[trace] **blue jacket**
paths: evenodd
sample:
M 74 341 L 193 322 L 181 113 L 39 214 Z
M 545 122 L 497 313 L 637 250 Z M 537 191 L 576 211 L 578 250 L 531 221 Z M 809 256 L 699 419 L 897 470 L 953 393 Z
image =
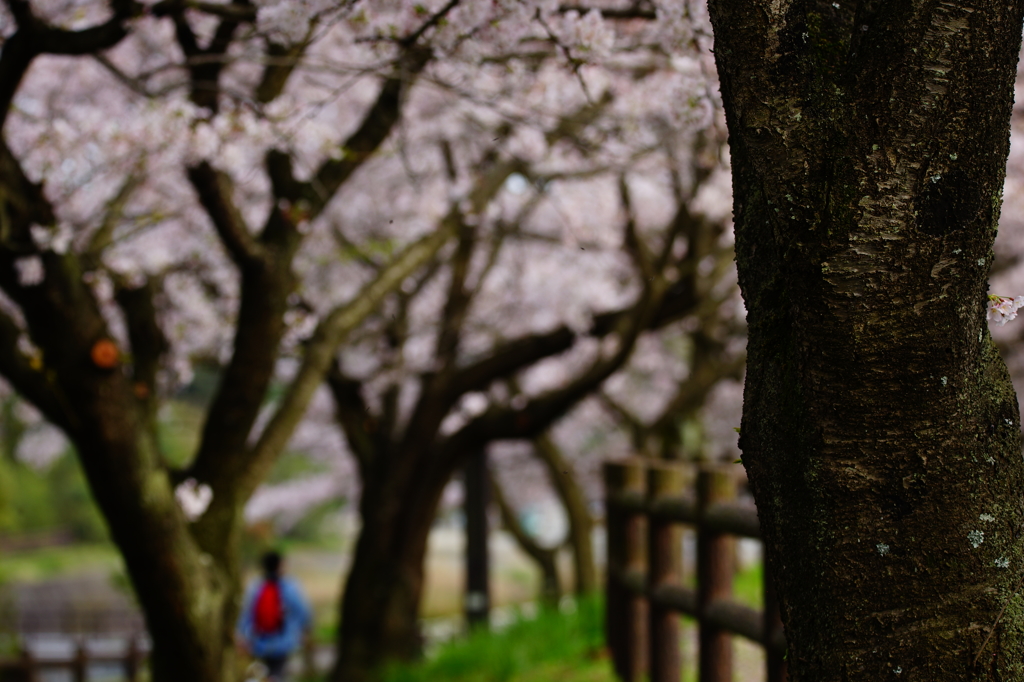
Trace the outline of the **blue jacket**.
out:
M 253 656 L 259 658 L 288 656 L 301 646 L 303 632 L 310 627 L 312 618 L 310 609 L 297 583 L 283 575 L 279 580 L 280 592 L 282 601 L 284 624 L 281 631 L 273 634 L 257 634 L 254 629 L 254 612 L 255 600 L 264 582 L 261 578 L 247 589 L 237 627 L 237 632 L 248 645 Z

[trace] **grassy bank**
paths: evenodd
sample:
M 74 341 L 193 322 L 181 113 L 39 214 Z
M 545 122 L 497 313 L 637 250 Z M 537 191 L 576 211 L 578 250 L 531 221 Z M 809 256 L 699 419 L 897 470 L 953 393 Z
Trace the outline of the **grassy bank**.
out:
M 468 637 L 445 644 L 428 660 L 418 664 L 392 667 L 386 674 L 385 682 L 424 682 L 436 680 L 455 682 L 612 682 L 614 678 L 603 648 L 603 607 L 598 599 L 588 599 L 564 610 L 544 609 L 531 618 L 523 616 L 500 632 L 477 631 Z
M 523 616 L 499 632 L 480 631 L 444 644 L 427 660 L 417 664 L 396 666 L 387 671 L 384 682 L 432 682 L 439 679 L 448 682 L 616 682 L 604 647 L 603 630 L 603 604 L 600 599 L 587 599 L 576 608 L 565 610 L 544 610 L 532 618 Z M 762 679 L 763 653 L 758 646 L 737 638 L 734 642 L 735 679 L 754 680 Z M 756 564 L 737 574 L 733 584 L 736 601 L 755 608 L 762 608 L 761 566 Z M 696 625 L 692 618 L 682 618 L 683 681 L 696 681 Z

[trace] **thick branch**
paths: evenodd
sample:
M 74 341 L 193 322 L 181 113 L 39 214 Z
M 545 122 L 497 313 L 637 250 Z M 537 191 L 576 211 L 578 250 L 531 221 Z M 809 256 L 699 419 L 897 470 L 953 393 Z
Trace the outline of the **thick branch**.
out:
M 497 379 L 514 374 L 518 371 L 544 358 L 559 354 L 571 348 L 577 337 L 574 331 L 564 325 L 553 330 L 504 342 L 489 355 L 460 369 L 449 382 L 450 391 L 460 394 L 471 391 L 484 389 Z M 694 293 L 684 285 L 677 284 L 670 288 L 654 314 L 651 327 L 656 328 L 664 326 L 683 317 L 691 312 L 696 302 Z M 624 318 L 633 313 L 633 306 L 595 315 L 593 324 L 586 334 L 601 338 L 614 331 Z
M 131 16 L 127 13 L 122 15 L 116 15 L 105 23 L 101 25 L 78 31 L 72 31 L 50 28 L 43 29 L 38 37 L 40 53 L 66 55 L 82 55 L 92 53 L 111 48 L 128 35 L 123 23 Z
M 581 400 L 595 390 L 628 359 L 640 331 L 648 328 L 656 318 L 662 293 L 659 291 L 661 284 L 660 280 L 646 290 L 629 315 L 620 318 L 614 330 L 618 336 L 617 349 L 607 357 L 599 357 L 589 369 L 565 386 L 533 398 L 523 408 L 505 407 L 494 407 L 472 420 L 440 444 L 439 450 L 445 453 L 440 458 L 442 467 L 452 469 L 457 466 L 463 454 L 494 440 L 507 439 L 532 439 L 540 435 Z
M 16 391 L 27 399 L 34 405 L 53 423 L 68 431 L 72 423 L 51 383 L 47 378 L 44 362 L 46 358 L 36 358 L 34 367 L 32 360 L 24 355 L 18 347 L 18 340 L 23 332 L 11 317 L 0 310 L 0 372 Z
M 234 204 L 232 196 L 232 182 L 228 175 L 214 168 L 205 161 L 188 169 L 189 180 L 197 192 L 200 200 L 211 220 L 218 235 L 234 261 L 240 266 L 262 258 L 266 254 L 250 233 L 240 212 Z
M 256 21 L 256 7 L 248 4 L 222 4 L 188 0 L 184 2 L 177 0 L 163 0 L 152 6 L 151 11 L 154 16 L 166 16 L 178 11 L 183 7 L 196 10 L 214 16 L 239 22 L 252 23 Z
M 215 115 L 219 108 L 219 78 L 225 66 L 225 60 L 221 58 L 226 54 L 237 28 L 246 19 L 229 16 L 224 16 L 218 25 L 209 44 L 205 49 L 200 47 L 198 40 L 185 15 L 186 2 L 159 3 L 159 13 L 171 16 L 175 26 L 177 40 L 187 60 L 190 79 L 190 98 L 197 106 L 204 107 Z M 241 6 L 248 7 L 242 3 L 237 3 Z
M 336 359 L 325 377 L 334 400 L 336 417 L 343 431 L 364 478 L 370 462 L 374 458 L 375 448 L 374 437 L 378 430 L 376 421 L 370 413 L 361 393 L 361 382 L 345 375 L 342 371 Z
M 465 224 L 456 208 L 452 216 L 459 219 L 458 243 L 450 264 L 450 280 L 446 299 L 439 326 L 436 355 L 439 366 L 445 370 L 449 369 L 457 356 L 461 333 L 472 299 L 472 292 L 465 287 L 472 255 L 477 242 L 477 229 Z
M 25 73 L 38 52 L 32 36 L 28 30 L 20 29 L 8 39 L 0 51 L 0 129 L 1 131 L 11 108 L 11 103 Z
M 52 207 L 42 191 L 42 185 L 33 183 L 29 180 L 19 162 L 0 138 L 0 246 L 18 252 L 35 250 L 29 230 L 32 224 L 51 225 L 56 221 Z
M 357 169 L 375 152 L 388 136 L 400 117 L 402 101 L 405 93 L 425 67 L 431 58 L 431 53 L 427 48 L 410 47 L 403 54 L 394 73 L 386 79 L 375 103 L 364 117 L 362 124 L 344 143 L 344 154 L 342 158 L 325 162 L 317 171 L 314 182 L 310 183 L 308 195 L 312 215 L 318 215 L 344 182 Z
M 169 348 L 169 343 L 158 322 L 154 299 L 158 289 L 158 282 L 148 278 L 141 287 L 117 286 L 116 298 L 125 315 L 132 354 L 132 377 L 135 383 L 135 395 L 142 401 L 152 407 L 157 375 L 162 358 Z
M 266 104 L 277 98 L 283 91 L 290 77 L 304 53 L 307 46 L 306 41 L 295 45 L 285 46 L 270 42 L 267 47 L 267 55 L 269 59 L 262 76 L 260 82 L 255 91 L 255 99 L 262 104 Z
M 302 365 L 272 418 L 256 444 L 244 472 L 243 493 L 253 490 L 287 443 L 303 415 L 310 400 L 329 369 L 337 348 L 344 338 L 376 310 L 386 295 L 398 288 L 404 279 L 435 256 L 446 241 L 452 237 L 455 226 L 442 224 L 442 229 L 419 240 L 408 247 L 349 303 L 335 309 L 321 321 L 307 345 Z

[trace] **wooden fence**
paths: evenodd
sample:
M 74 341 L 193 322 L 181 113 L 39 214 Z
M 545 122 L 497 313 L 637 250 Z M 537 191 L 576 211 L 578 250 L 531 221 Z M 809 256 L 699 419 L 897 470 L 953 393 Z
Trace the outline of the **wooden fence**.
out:
M 45 669 L 49 670 L 60 669 L 70 671 L 73 682 L 88 682 L 88 669 L 91 664 L 119 664 L 124 672 L 124 678 L 129 682 L 137 682 L 143 661 L 147 654 L 138 636 L 132 636 L 126 640 L 124 651 L 120 653 L 98 653 L 90 650 L 84 639 L 78 639 L 71 656 L 56 656 L 36 657 L 32 655 L 29 648 L 22 646 L 19 658 L 11 661 L 0 661 L 0 682 L 36 682 L 40 677 L 40 672 Z
M 678 682 L 681 678 L 680 613 L 697 618 L 699 630 L 698 662 L 699 682 L 732 682 L 732 636 L 739 635 L 760 644 L 766 651 L 767 682 L 786 682 L 785 643 L 779 611 L 768 570 L 764 567 L 764 611 L 758 611 L 731 600 L 735 555 L 733 536 L 759 538 L 760 530 L 755 508 L 737 503 L 737 480 L 731 467 L 636 459 L 605 463 L 607 550 L 606 635 L 616 674 L 626 682 L 638 682 L 648 675 L 650 682 Z M 682 532 L 681 523 L 696 527 L 696 590 L 682 585 Z
M 30 646 L 21 645 L 17 658 L 10 660 L 0 659 L 0 682 L 38 682 L 42 670 L 70 670 L 73 682 L 89 682 L 89 666 L 95 664 L 114 664 L 122 669 L 124 679 L 128 682 L 138 682 L 143 665 L 149 654 L 148 640 L 139 634 L 124 638 L 123 650 L 119 653 L 97 652 L 87 645 L 88 639 L 83 636 L 76 637 L 73 652 L 69 655 L 53 655 L 33 656 Z M 299 680 L 319 679 L 323 671 L 317 668 L 315 641 L 308 635 L 303 641 L 300 657 Z M 112 639 L 104 635 L 105 640 Z

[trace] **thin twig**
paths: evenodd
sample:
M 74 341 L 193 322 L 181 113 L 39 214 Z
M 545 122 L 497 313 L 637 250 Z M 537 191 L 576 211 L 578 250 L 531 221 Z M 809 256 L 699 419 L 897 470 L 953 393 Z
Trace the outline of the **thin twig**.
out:
M 540 9 L 536 10 L 535 17 L 539 24 L 544 28 L 548 35 L 550 40 L 560 49 L 570 65 L 573 73 L 579 82 L 584 95 L 590 105 L 596 104 L 579 68 L 586 62 L 578 58 L 573 56 L 570 48 L 562 43 L 554 31 L 544 19 Z
M 418 29 L 413 33 L 400 41 L 400 44 L 404 47 L 409 47 L 415 44 L 425 32 L 445 18 L 450 11 L 459 4 L 461 0 L 450 0 L 446 5 L 433 15 Z

